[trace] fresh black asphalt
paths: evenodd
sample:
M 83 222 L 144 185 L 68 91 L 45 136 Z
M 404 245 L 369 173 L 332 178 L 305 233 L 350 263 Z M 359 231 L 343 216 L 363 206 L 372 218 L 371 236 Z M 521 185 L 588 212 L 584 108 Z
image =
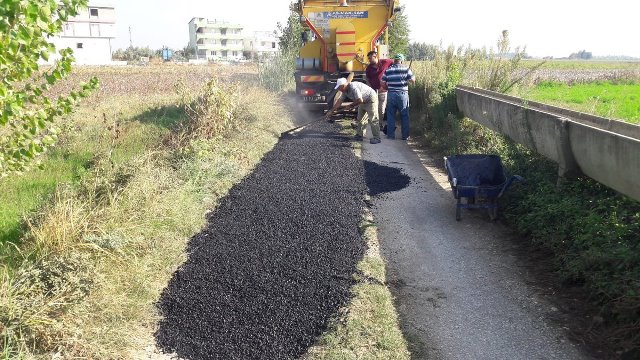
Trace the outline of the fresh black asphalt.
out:
M 319 123 L 297 135 L 285 136 L 247 178 L 233 188 L 210 215 L 205 229 L 191 239 L 188 245 L 188 259 L 175 273 L 158 304 L 163 319 L 156 334 L 157 345 L 164 351 L 186 359 L 293 359 L 303 355 L 325 329 L 329 319 L 348 303 L 356 265 L 363 256 L 365 247 L 358 230 L 364 204 L 363 195 L 367 190 L 363 163 L 354 156 L 348 136 L 336 135 L 335 125 Z
M 392 167 L 377 164 L 377 163 L 369 161 L 364 161 L 364 165 L 366 177 L 366 183 L 369 190 L 369 194 L 372 196 L 376 196 L 382 194 L 401 190 L 409 186 L 411 181 L 410 177 L 403 173 L 400 169 Z

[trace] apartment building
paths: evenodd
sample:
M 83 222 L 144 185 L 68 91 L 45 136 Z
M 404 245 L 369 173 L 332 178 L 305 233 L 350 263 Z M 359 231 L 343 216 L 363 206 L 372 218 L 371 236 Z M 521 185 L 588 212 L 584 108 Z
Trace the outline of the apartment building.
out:
M 244 51 L 247 58 L 258 59 L 273 56 L 279 51 L 279 40 L 276 34 L 272 31 L 256 31 L 250 36 L 244 38 Z
M 111 63 L 112 59 L 112 42 L 116 36 L 116 19 L 114 6 L 105 3 L 95 2 L 90 2 L 88 8 L 82 9 L 77 16 L 69 18 L 67 22 L 63 24 L 62 32 L 49 40 L 59 49 L 70 48 L 74 51 L 74 56 L 76 60 L 76 64 L 83 65 L 105 65 Z M 51 63 L 58 59 L 60 55 L 54 55 L 48 60 Z
M 238 60 L 243 58 L 243 52 L 244 48 L 242 31 L 244 26 L 217 20 L 210 21 L 205 18 L 193 18 L 189 23 L 189 31 L 190 37 L 189 46 L 196 49 L 196 57 L 199 59 L 222 60 Z

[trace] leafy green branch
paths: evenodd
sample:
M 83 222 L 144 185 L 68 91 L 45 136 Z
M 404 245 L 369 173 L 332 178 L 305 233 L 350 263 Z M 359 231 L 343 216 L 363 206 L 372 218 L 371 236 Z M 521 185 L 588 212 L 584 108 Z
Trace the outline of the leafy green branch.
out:
M 40 63 L 48 61 L 57 49 L 48 39 L 61 31 L 64 23 L 71 17 L 78 15 L 80 10 L 87 6 L 87 0 L 64 0 L 60 2 L 53 0 L 3 0 L 0 6 L 0 178 L 25 171 L 37 164 L 38 158 L 56 143 L 59 131 L 54 125 L 55 120 L 72 112 L 81 99 L 87 96 L 98 87 L 98 80 L 94 77 L 88 82 L 81 85 L 79 90 L 54 98 L 48 94 L 52 86 L 69 75 L 74 57 L 71 48 L 61 49 L 58 53 L 60 57 L 52 66 L 44 71 L 40 70 Z

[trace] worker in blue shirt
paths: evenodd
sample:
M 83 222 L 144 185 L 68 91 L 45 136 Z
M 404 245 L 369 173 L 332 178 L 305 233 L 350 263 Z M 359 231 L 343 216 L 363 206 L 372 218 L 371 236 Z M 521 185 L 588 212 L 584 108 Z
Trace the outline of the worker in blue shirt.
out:
M 400 112 L 402 132 L 402 139 L 406 141 L 409 137 L 409 106 L 408 84 L 415 83 L 415 77 L 410 69 L 403 65 L 404 55 L 397 53 L 394 57 L 394 64 L 387 69 L 382 77 L 382 81 L 388 90 L 387 109 L 386 108 L 387 120 L 387 137 L 391 139 L 395 139 L 395 121 L 396 111 Z

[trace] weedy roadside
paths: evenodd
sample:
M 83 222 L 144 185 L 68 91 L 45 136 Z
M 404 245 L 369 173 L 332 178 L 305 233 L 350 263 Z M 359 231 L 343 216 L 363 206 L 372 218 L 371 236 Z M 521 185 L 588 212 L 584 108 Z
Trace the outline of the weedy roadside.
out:
M 5 358 L 47 358 L 57 354 L 64 357 L 88 357 L 98 359 L 132 358 L 135 352 L 154 344 L 153 333 L 158 314 L 154 304 L 176 267 L 183 262 L 185 242 L 204 225 L 206 212 L 274 146 L 280 133 L 291 126 L 292 121 L 287 109 L 271 94 L 247 83 L 241 99 L 235 95 L 233 87 L 211 82 L 200 91 L 201 81 L 188 84 L 181 94 L 176 94 L 170 80 L 164 80 L 163 86 L 157 86 L 156 81 L 159 72 L 176 81 L 193 69 L 142 69 L 142 76 L 131 69 L 100 69 L 106 89 L 122 88 L 114 93 L 102 91 L 68 121 L 69 133 L 62 145 L 69 154 L 91 151 L 83 165 L 85 171 L 73 181 L 58 185 L 51 194 L 41 194 L 42 200 L 23 222 L 21 235 L 4 243 L 1 253 L 4 265 L 0 269 L 0 340 Z M 196 106 L 200 98 L 214 91 L 228 95 L 233 108 L 224 126 L 213 131 L 202 131 L 196 122 L 208 115 L 210 120 L 219 115 L 196 112 L 187 117 L 186 106 Z M 212 69 L 202 68 L 199 75 L 214 76 Z M 188 103 L 183 102 L 186 91 L 195 94 Z

